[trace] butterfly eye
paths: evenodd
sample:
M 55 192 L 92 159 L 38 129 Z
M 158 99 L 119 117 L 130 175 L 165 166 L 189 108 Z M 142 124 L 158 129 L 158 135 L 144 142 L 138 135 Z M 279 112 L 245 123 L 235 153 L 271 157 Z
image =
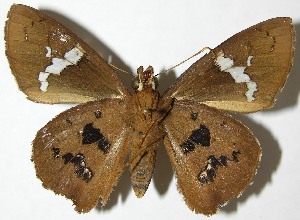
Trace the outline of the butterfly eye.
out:
M 139 77 L 137 76 L 133 78 L 132 83 L 132 87 L 134 90 L 138 90 L 140 83 Z
M 157 89 L 158 85 L 158 78 L 154 76 L 153 75 L 152 87 L 153 89 Z

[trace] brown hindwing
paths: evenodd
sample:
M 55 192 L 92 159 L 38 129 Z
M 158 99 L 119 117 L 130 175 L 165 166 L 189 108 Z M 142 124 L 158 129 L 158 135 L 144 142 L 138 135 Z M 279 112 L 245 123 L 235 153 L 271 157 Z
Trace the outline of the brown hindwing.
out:
M 220 206 L 224 204 L 229 200 L 240 195 L 251 182 L 256 171 L 260 159 L 261 151 L 258 142 L 248 128 L 228 115 L 214 108 L 209 107 L 205 105 L 186 101 L 176 101 L 171 112 L 164 122 L 164 126 L 167 133 L 165 140 L 165 144 L 174 170 L 176 174 L 178 189 L 182 193 L 189 208 L 197 213 L 202 213 L 208 215 L 214 214 Z
M 128 141 L 129 128 L 125 126 L 124 117 L 126 111 L 124 102 L 117 99 L 113 100 L 106 99 L 99 101 L 91 102 L 78 106 L 72 108 L 60 114 L 39 131 L 33 143 L 33 152 L 32 159 L 35 164 L 37 175 L 43 182 L 44 187 L 52 189 L 55 193 L 63 195 L 70 199 L 74 202 L 77 211 L 82 212 L 87 212 L 97 205 L 99 197 L 101 198 L 101 204 L 105 204 L 123 168 L 124 161 L 128 153 L 129 148 Z

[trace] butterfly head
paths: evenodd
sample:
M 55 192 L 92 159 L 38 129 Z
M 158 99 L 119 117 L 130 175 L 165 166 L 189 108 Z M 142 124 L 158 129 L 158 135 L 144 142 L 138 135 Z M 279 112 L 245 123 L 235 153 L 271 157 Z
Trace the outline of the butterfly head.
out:
M 140 66 L 137 70 L 137 75 L 133 80 L 132 85 L 134 90 L 139 91 L 141 91 L 147 88 L 151 88 L 154 90 L 157 88 L 158 84 L 157 76 L 156 78 L 154 75 L 154 71 L 152 66 L 149 66 L 144 72 L 143 66 Z

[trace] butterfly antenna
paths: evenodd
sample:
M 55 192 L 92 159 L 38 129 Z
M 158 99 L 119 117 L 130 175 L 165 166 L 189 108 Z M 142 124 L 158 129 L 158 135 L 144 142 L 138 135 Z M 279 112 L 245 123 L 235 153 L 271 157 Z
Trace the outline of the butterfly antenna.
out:
M 129 74 L 132 76 L 135 76 L 130 72 L 126 71 L 110 63 L 108 63 L 110 66 L 119 71 L 124 73 Z
M 203 48 L 195 54 L 181 62 L 174 66 L 155 75 L 156 76 L 160 75 L 161 74 L 165 73 L 173 69 L 174 69 L 179 66 L 191 59 L 203 52 L 203 51 L 208 50 L 212 51 L 213 50 L 209 47 L 205 47 Z

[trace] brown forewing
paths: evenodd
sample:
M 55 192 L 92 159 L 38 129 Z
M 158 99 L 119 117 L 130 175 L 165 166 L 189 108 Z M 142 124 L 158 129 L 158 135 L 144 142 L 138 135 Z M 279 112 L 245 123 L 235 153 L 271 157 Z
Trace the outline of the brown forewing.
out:
M 37 175 L 42 181 L 45 188 L 51 188 L 55 193 L 63 195 L 70 199 L 74 202 L 77 211 L 82 212 L 87 212 L 97 205 L 99 197 L 101 198 L 101 204 L 105 204 L 123 168 L 125 158 L 128 154 L 128 138 L 129 128 L 125 126 L 124 117 L 126 111 L 124 102 L 117 99 L 104 99 L 99 101 L 89 102 L 85 104 L 74 107 L 60 114 L 39 131 L 33 143 L 33 152 L 32 159 L 35 164 Z
M 105 61 L 91 48 L 82 40 L 61 24 L 43 13 L 33 8 L 23 5 L 13 5 L 10 10 L 5 29 L 6 53 L 13 73 L 21 90 L 27 95 L 30 100 L 46 103 L 79 103 L 113 97 L 123 98 L 127 94 L 127 90 L 122 84 L 111 66 Z M 68 66 L 58 75 L 50 74 L 48 78 L 49 85 L 46 92 L 40 91 L 39 73 L 44 71 L 47 67 L 51 65 L 53 58 L 63 58 L 64 54 L 77 46 L 83 49 L 84 55 L 76 65 Z M 46 47 L 51 48 L 51 57 L 46 57 L 47 51 Z
M 214 108 L 192 102 L 182 101 L 176 101 L 171 112 L 164 122 L 164 126 L 167 133 L 165 140 L 165 145 L 177 178 L 178 189 L 182 193 L 189 208 L 197 213 L 202 213 L 208 215 L 214 214 L 220 206 L 224 204 L 229 200 L 236 197 L 243 192 L 246 187 L 251 183 L 259 163 L 261 152 L 258 141 L 245 126 L 228 115 Z M 202 174 L 202 179 L 199 175 Z
M 263 22 L 249 28 L 231 37 L 195 63 L 188 69 L 164 95 L 164 99 L 171 97 L 180 100 L 190 100 L 206 104 L 217 108 L 239 112 L 253 112 L 272 107 L 277 93 L 283 86 L 286 80 L 292 64 L 295 40 L 295 35 L 291 19 L 289 18 L 275 18 Z M 227 56 L 234 61 L 234 66 L 240 66 L 247 67 L 245 71 L 248 76 L 257 84 L 258 91 L 254 93 L 255 100 L 248 103 L 245 93 L 247 89 L 246 83 L 236 83 L 229 73 L 225 73 L 220 71 L 219 67 L 215 65 L 215 59 L 221 50 Z M 252 55 L 251 66 L 247 66 L 247 58 Z

